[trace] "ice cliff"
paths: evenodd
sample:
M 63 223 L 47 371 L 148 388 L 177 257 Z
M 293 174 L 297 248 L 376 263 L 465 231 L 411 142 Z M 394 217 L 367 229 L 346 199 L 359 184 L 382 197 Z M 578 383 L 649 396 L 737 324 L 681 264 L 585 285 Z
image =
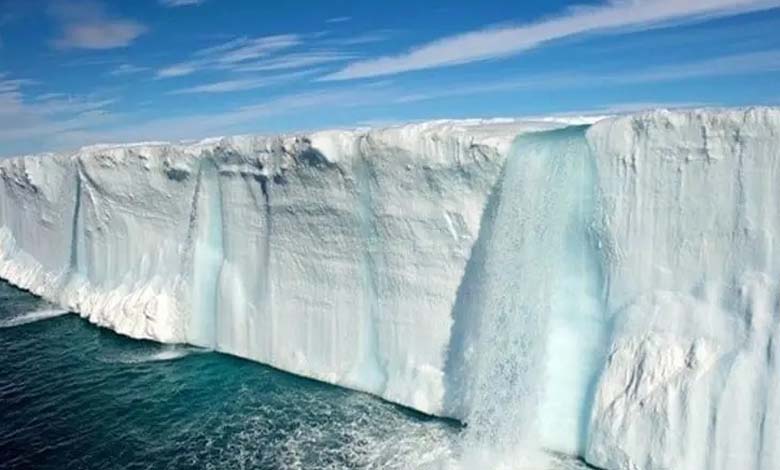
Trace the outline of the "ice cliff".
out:
M 0 277 L 74 310 L 93 322 L 132 337 L 191 343 L 267 363 L 285 370 L 364 391 L 428 412 L 466 420 L 468 445 L 502 452 L 531 445 L 584 456 L 591 464 L 610 469 L 780 469 L 780 288 L 780 194 L 773 185 L 780 179 L 780 109 L 754 108 L 738 110 L 656 111 L 580 125 L 555 120 L 438 121 L 379 130 L 329 131 L 297 136 L 218 138 L 188 145 L 156 144 L 90 147 L 69 155 L 39 155 L 0 160 Z

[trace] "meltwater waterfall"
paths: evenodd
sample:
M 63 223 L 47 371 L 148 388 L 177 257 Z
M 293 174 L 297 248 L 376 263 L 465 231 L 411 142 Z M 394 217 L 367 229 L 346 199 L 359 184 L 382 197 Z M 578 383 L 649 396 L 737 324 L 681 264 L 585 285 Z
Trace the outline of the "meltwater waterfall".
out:
M 479 317 L 475 339 L 470 343 L 469 374 L 466 443 L 464 461 L 467 465 L 507 465 L 513 468 L 540 465 L 535 450 L 551 447 L 582 455 L 594 380 L 599 371 L 600 344 L 605 330 L 600 299 L 600 271 L 595 236 L 595 192 L 593 164 L 585 137 L 585 127 L 570 128 L 518 137 L 514 143 L 499 187 L 494 195 L 490 224 L 481 235 L 487 243 L 476 287 L 471 289 L 473 310 L 471 314 Z
M 194 193 L 193 214 L 190 221 L 189 236 L 192 240 L 191 269 L 194 284 L 191 316 L 188 328 L 188 341 L 202 347 L 214 348 L 217 344 L 217 320 L 216 315 L 218 303 L 220 273 L 224 255 L 223 226 L 220 188 L 215 165 L 208 161 L 201 164 Z

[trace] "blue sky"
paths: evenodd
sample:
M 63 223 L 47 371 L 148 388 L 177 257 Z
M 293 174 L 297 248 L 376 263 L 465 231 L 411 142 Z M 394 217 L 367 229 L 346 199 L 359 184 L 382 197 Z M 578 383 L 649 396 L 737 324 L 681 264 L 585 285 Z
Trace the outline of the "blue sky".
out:
M 0 155 L 69 149 L 92 143 L 188 139 L 227 134 L 258 133 L 383 124 L 418 119 L 619 112 L 650 107 L 721 106 L 780 103 L 780 0 L 627 0 L 567 2 L 563 1 L 386 1 L 308 0 L 270 2 L 255 0 L 0 0 Z

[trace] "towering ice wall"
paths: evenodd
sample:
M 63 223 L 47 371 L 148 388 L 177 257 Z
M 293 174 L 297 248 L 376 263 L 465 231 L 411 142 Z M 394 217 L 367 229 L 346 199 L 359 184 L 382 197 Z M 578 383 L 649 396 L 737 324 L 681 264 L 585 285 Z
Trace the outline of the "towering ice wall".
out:
M 303 136 L 229 138 L 188 145 L 146 144 L 88 148 L 71 155 L 28 156 L 0 161 L 0 276 L 73 309 L 93 322 L 130 336 L 169 342 L 187 342 L 267 363 L 285 370 L 369 392 L 430 413 L 444 414 L 444 373 L 453 305 L 487 199 L 500 174 L 506 154 L 516 134 L 559 127 L 562 123 L 502 121 L 441 121 L 374 131 L 332 131 Z
M 66 305 L 96 323 L 130 336 L 196 344 L 271 364 L 282 369 L 369 392 L 418 409 L 467 421 L 466 445 L 500 452 L 537 447 L 584 456 L 591 464 L 610 469 L 780 469 L 780 371 L 776 362 L 780 351 L 780 257 L 780 201 L 773 184 L 780 178 L 780 109 L 758 108 L 745 110 L 656 111 L 571 127 L 559 122 L 481 121 L 424 123 L 377 131 L 331 131 L 302 136 L 210 140 L 190 145 L 153 144 L 89 148 L 72 155 L 29 156 L 0 161 L 0 276 L 47 298 Z
M 654 469 L 780 469 L 780 256 L 780 109 L 752 109 L 719 111 L 657 112 L 608 120 L 595 124 L 587 134 L 598 169 L 598 187 L 601 194 L 602 259 L 604 263 L 606 312 L 612 325 L 612 338 L 592 409 L 587 460 L 605 468 Z

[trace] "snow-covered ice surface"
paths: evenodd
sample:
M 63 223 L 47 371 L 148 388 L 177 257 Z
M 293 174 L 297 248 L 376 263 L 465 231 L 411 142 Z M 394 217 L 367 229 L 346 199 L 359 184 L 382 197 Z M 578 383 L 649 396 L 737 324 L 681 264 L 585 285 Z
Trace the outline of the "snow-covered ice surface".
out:
M 780 109 L 753 108 L 736 110 L 655 111 L 586 123 L 557 120 L 438 121 L 376 130 L 328 131 L 296 136 L 226 138 L 181 145 L 157 143 L 88 147 L 74 154 L 28 156 L 0 161 L 0 276 L 122 334 L 172 343 L 184 342 L 264 362 L 284 370 L 369 392 L 428 413 L 459 418 L 469 423 L 464 440 L 475 455 L 462 456 L 465 464 L 509 453 L 536 448 L 581 455 L 596 466 L 619 469 L 780 469 L 779 306 L 780 263 L 774 250 L 780 233 L 780 202 L 773 184 L 780 178 Z

